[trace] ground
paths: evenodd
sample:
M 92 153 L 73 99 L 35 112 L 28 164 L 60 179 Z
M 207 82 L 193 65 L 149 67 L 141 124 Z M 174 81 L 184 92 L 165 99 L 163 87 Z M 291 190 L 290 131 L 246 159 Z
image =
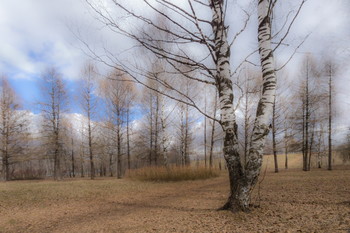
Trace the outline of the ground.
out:
M 260 206 L 247 213 L 235 213 L 215 210 L 225 202 L 228 192 L 228 182 L 227 175 L 224 171 L 220 177 L 206 180 L 165 183 L 154 183 L 135 181 L 128 179 L 117 180 L 113 178 L 92 180 L 87 179 L 67 180 L 61 182 L 47 181 L 19 181 L 0 183 L 0 232 L 346 232 L 350 232 L 350 166 L 338 166 L 332 171 L 321 169 L 314 169 L 310 172 L 303 172 L 299 169 L 293 168 L 288 170 L 282 169 L 280 173 L 276 174 L 269 168 L 259 186 L 255 188 L 253 196 L 253 203 Z

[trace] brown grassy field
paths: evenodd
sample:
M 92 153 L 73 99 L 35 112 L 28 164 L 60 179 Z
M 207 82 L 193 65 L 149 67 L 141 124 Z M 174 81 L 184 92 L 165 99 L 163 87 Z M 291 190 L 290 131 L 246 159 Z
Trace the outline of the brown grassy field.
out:
M 148 181 L 162 182 L 177 181 L 196 180 L 200 180 L 207 179 L 217 177 L 220 175 L 220 171 L 216 169 L 210 169 L 190 167 L 167 167 L 169 168 L 161 167 L 146 167 L 144 168 L 128 171 L 125 177 L 133 179 L 131 180 Z
M 119 180 L 114 179 L 78 180 L 66 180 L 61 182 L 47 181 L 19 181 L 0 183 L 0 232 L 348 232 L 350 228 L 350 167 L 337 167 L 332 171 L 321 169 L 314 169 L 310 172 L 303 172 L 295 168 L 287 170 L 281 169 L 280 173 L 276 174 L 272 172 L 272 167 L 268 165 L 267 173 L 259 187 L 254 188 L 253 201 L 256 205 L 260 204 L 260 208 L 254 208 L 251 212 L 234 214 L 226 211 L 215 211 L 225 202 L 228 192 L 228 182 L 227 175 L 224 171 L 219 177 L 205 180 L 159 183 L 144 182 L 127 179 Z M 260 189 L 260 197 L 257 196 Z

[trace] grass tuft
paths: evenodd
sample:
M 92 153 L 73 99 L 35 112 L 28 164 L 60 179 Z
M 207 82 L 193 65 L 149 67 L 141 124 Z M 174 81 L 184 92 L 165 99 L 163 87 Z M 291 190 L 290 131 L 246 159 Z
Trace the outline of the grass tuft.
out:
M 142 181 L 165 182 L 174 181 L 197 180 L 212 178 L 219 176 L 219 171 L 212 169 L 201 168 L 181 167 L 172 167 L 168 168 L 162 167 L 148 167 L 129 171 L 127 177 L 138 180 Z

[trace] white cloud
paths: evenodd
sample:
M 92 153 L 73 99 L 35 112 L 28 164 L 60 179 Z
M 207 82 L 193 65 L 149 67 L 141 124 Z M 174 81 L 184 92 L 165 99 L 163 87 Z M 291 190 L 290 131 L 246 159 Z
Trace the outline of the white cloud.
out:
M 84 12 L 81 1 L 69 1 L 65 0 L 59 1 L 30 0 L 26 1 L 14 0 L 9 1 L 2 1 L 0 8 L 0 45 L 0 67 L 2 72 L 10 74 L 11 76 L 20 78 L 39 75 L 47 65 L 54 65 L 60 68 L 65 78 L 77 78 L 77 72 L 85 58 L 82 52 L 73 45 L 73 34 L 68 30 L 67 21 L 71 15 L 78 17 L 84 18 Z
M 101 52 L 105 46 L 116 54 L 130 46 L 130 42 L 124 38 L 119 37 L 104 26 L 97 23 L 84 1 L 80 0 L 3 0 L 0 5 L 0 73 L 8 73 L 13 78 L 26 78 L 40 75 L 46 65 L 54 65 L 59 67 L 65 78 L 78 79 L 82 65 L 87 57 L 79 48 L 86 49 L 75 37 L 69 29 L 70 28 L 88 42 L 91 48 Z M 344 6 L 345 0 L 328 1 L 324 0 L 310 0 L 306 4 L 291 32 L 292 38 L 289 42 L 296 44 L 295 38 L 301 38 L 313 30 L 312 34 L 301 50 L 318 53 L 327 48 L 345 50 L 350 47 L 348 40 L 350 36 L 348 28 L 349 19 L 348 15 L 349 9 Z M 256 48 L 256 18 L 254 14 L 249 30 L 238 40 L 239 44 L 232 53 L 233 65 L 239 64 L 239 58 Z M 235 31 L 239 31 L 242 21 L 240 26 L 232 23 L 229 31 L 232 39 Z M 280 57 L 287 59 L 293 50 L 288 49 L 281 51 Z M 112 9 L 109 1 L 105 0 L 99 1 L 95 2 L 100 2 L 109 9 Z M 137 6 L 139 12 L 144 9 L 134 0 L 127 3 Z M 245 15 L 236 8 L 234 13 L 227 18 L 234 18 L 237 13 Z M 166 105 L 169 111 L 173 108 L 173 104 Z M 239 1 L 246 7 L 248 1 Z M 293 62 L 290 67 L 297 66 L 298 62 Z M 121 18 L 116 14 L 116 20 L 125 20 Z M 292 5 L 296 5 L 298 1 L 292 1 Z M 181 1 L 182 5 L 187 1 Z
M 87 57 L 78 47 L 85 47 L 76 40 L 69 27 L 76 33 L 81 35 L 91 46 L 91 48 L 100 51 L 104 45 L 116 54 L 131 45 L 126 39 L 118 37 L 102 25 L 98 25 L 85 1 L 57 0 L 4 0 L 0 6 L 0 53 L 0 67 L 3 72 L 13 74 L 20 78 L 40 74 L 47 64 L 59 66 L 65 77 L 71 79 L 77 79 L 82 65 Z M 342 36 L 346 30 L 344 23 L 347 19 L 347 12 L 342 0 L 330 1 L 308 1 L 305 5 L 299 18 L 296 23 L 294 31 L 300 36 L 310 31 L 317 31 L 313 40 L 321 36 L 324 42 L 326 37 Z M 246 46 L 238 46 L 233 56 L 234 64 L 238 62 L 237 57 L 246 50 L 250 50 L 255 46 L 255 27 L 251 27 L 249 31 L 239 41 L 246 44 Z M 114 8 L 108 0 L 94 1 L 113 11 Z M 133 0 L 132 4 L 139 11 L 142 6 L 139 2 Z M 241 26 L 230 27 L 230 32 L 234 33 Z M 125 20 L 116 14 L 117 20 Z M 314 40 L 307 45 L 315 44 Z M 185 4 L 184 0 L 178 4 Z

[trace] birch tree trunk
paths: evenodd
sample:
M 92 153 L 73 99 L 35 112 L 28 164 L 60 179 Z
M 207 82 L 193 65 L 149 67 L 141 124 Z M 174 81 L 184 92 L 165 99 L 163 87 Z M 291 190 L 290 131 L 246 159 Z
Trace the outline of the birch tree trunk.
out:
M 248 152 L 249 148 L 249 135 L 248 131 L 249 129 L 249 119 L 248 112 L 249 106 L 248 102 L 249 98 L 248 91 L 248 87 L 246 89 L 245 99 L 244 110 L 244 163 L 246 163 L 247 159 Z M 248 86 L 248 84 L 246 85 Z
M 227 202 L 222 209 L 229 209 L 233 211 L 245 211 L 249 209 L 250 199 L 252 190 L 257 182 L 261 168 L 263 151 L 267 134 L 269 133 L 276 88 L 276 79 L 273 54 L 271 47 L 271 35 L 270 10 L 271 4 L 270 0 L 260 0 L 258 3 L 258 19 L 259 23 L 258 30 L 259 51 L 262 69 L 263 84 L 262 93 L 257 109 L 247 162 L 242 166 L 238 152 L 237 129 L 233 106 L 232 83 L 229 79 L 230 75 L 229 70 L 229 59 L 230 52 L 226 36 L 226 31 L 223 26 L 214 22 L 223 15 L 218 1 L 212 1 L 214 6 L 213 29 L 217 37 L 216 42 L 223 44 L 215 47 L 220 49 L 216 51 L 217 57 L 217 71 L 218 75 L 217 79 L 220 102 L 221 106 L 222 122 L 223 129 L 225 133 L 224 146 L 224 153 L 229 173 L 231 193 Z
M 168 160 L 167 147 L 168 142 L 168 138 L 166 134 L 166 126 L 165 107 L 165 102 L 164 98 L 161 98 L 161 107 L 160 112 L 161 130 L 161 138 L 162 144 L 161 142 L 162 151 L 163 163 L 164 167 L 168 168 L 168 164 L 169 164 Z
M 271 12 L 271 0 L 260 0 L 258 3 L 258 20 L 259 24 L 258 29 L 259 53 L 261 62 L 262 76 L 263 80 L 262 89 L 262 94 L 257 109 L 255 122 L 251 139 L 251 143 L 249 151 L 247 164 L 245 166 L 246 178 L 250 184 L 246 188 L 250 199 L 250 192 L 258 180 L 258 177 L 261 169 L 263 152 L 267 135 L 268 135 L 270 128 L 270 124 L 273 111 L 273 105 L 275 100 L 276 84 L 275 64 L 273 54 L 271 47 L 271 20 L 270 16 Z
M 220 209 L 226 209 L 234 211 L 247 210 L 249 206 L 249 200 L 250 192 L 246 189 L 247 183 L 240 158 L 237 134 L 237 127 L 235 114 L 233 104 L 233 95 L 232 82 L 230 78 L 230 47 L 227 40 L 227 32 L 224 24 L 223 9 L 223 1 L 213 0 L 210 2 L 213 15 L 212 28 L 215 36 L 216 72 L 216 86 L 218 91 L 219 101 L 219 105 L 221 112 L 221 124 L 224 134 L 224 142 L 223 151 L 229 173 L 230 185 L 230 195 L 226 204 Z

